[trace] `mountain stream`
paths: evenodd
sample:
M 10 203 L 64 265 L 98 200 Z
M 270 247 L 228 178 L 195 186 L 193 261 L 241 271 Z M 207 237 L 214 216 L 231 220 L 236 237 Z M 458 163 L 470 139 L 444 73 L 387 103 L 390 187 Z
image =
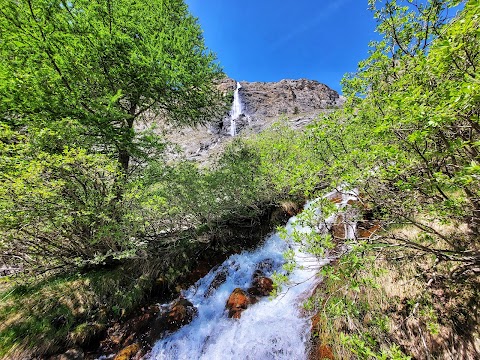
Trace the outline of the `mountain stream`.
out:
M 256 250 L 233 255 L 188 289 L 182 295 L 196 306 L 199 312 L 191 323 L 157 342 L 146 358 L 154 360 L 199 359 L 209 360 L 222 359 L 242 359 L 257 360 L 280 359 L 306 359 L 308 354 L 307 344 L 310 336 L 310 319 L 302 315 L 301 304 L 311 293 L 320 280 L 317 275 L 320 268 L 332 259 L 326 258 L 321 260 L 311 255 L 302 252 L 299 246 L 290 239 L 282 240 L 278 234 L 273 234 Z M 282 267 L 284 263 L 283 253 L 289 249 L 293 250 L 298 267 L 288 275 L 288 284 L 273 298 L 265 297 L 242 312 L 240 319 L 228 318 L 225 306 L 227 299 L 235 288 L 247 289 L 251 284 L 254 272 L 259 270 L 268 278 L 275 272 L 286 274 Z M 326 231 L 333 224 L 335 215 L 328 219 L 322 219 L 319 209 L 313 211 L 317 217 L 315 229 L 296 223 L 296 217 L 291 218 L 286 226 L 287 234 L 291 235 L 295 228 L 296 232 Z M 349 200 L 357 198 L 354 193 L 340 195 L 339 204 L 340 208 L 346 205 Z M 353 237 L 354 221 L 345 226 L 346 237 Z M 218 277 L 224 280 L 220 285 L 213 285 Z M 315 206 L 315 201 L 306 206 Z

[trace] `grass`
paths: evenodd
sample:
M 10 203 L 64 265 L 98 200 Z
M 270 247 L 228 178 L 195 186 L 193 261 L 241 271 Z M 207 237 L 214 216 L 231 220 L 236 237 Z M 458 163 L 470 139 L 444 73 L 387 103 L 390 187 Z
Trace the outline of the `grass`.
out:
M 41 355 L 52 354 L 67 347 L 81 344 L 86 345 L 105 329 L 112 320 L 127 314 L 134 310 L 142 300 L 151 285 L 150 280 L 135 273 L 128 275 L 127 269 L 122 267 L 111 270 L 95 271 L 84 275 L 80 274 L 53 278 L 29 284 L 12 284 L 3 287 L 0 296 L 0 357 L 13 358 L 25 357 L 30 354 Z
M 308 303 L 308 308 L 314 310 L 312 359 L 317 359 L 321 347 L 329 346 L 336 359 L 458 359 L 476 359 L 480 354 L 480 332 L 478 310 L 480 291 L 480 280 L 473 278 L 461 283 L 453 283 L 440 274 L 446 273 L 456 265 L 449 262 L 439 262 L 431 255 L 420 256 L 417 252 L 401 247 L 380 246 L 357 249 L 340 259 L 335 265 L 324 270 L 324 280 Z M 449 225 L 431 224 L 437 230 L 447 234 L 467 231 L 465 224 Z M 421 235 L 416 228 L 403 227 L 392 230 L 392 234 L 414 239 Z

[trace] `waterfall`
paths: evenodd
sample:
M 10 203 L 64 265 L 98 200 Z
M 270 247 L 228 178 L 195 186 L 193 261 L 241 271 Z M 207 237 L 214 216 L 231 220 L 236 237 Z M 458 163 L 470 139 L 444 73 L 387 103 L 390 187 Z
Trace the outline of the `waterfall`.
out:
M 231 123 L 230 134 L 233 138 L 237 133 L 236 126 L 236 121 L 240 116 L 242 113 L 242 105 L 239 94 L 239 90 L 241 86 L 239 82 L 237 82 L 236 87 L 234 94 L 234 98 L 232 106 L 230 113 L 230 121 Z
M 301 314 L 301 303 L 310 295 L 316 284 L 320 280 L 317 276 L 319 268 L 329 262 L 328 258 L 321 260 L 309 254 L 301 252 L 299 245 L 290 240 L 282 240 L 276 233 L 265 240 L 264 244 L 254 251 L 233 255 L 182 294 L 198 308 L 198 315 L 191 323 L 157 342 L 146 358 L 153 360 L 175 360 L 186 359 L 190 360 L 235 359 L 263 360 L 270 359 L 307 359 L 308 355 L 306 345 L 310 337 L 310 319 Z M 251 284 L 254 271 L 260 268 L 266 276 L 271 276 L 274 271 L 286 274 L 282 267 L 284 261 L 282 253 L 293 248 L 298 266 L 292 273 L 288 274 L 289 285 L 274 298 L 263 298 L 243 311 L 240 319 L 229 319 L 225 307 L 227 299 L 235 288 L 247 289 Z M 301 233 L 307 233 L 313 231 L 325 231 L 335 220 L 335 214 L 327 219 L 322 219 L 320 210 L 315 209 L 315 201 L 308 205 L 314 209 L 315 221 L 315 230 L 300 221 L 295 222 L 295 217 L 291 218 L 286 226 L 287 234 L 291 235 L 294 230 Z M 342 195 L 339 207 L 345 206 L 349 200 L 356 198 L 355 194 Z M 220 273 L 225 281 L 217 287 L 212 285 Z

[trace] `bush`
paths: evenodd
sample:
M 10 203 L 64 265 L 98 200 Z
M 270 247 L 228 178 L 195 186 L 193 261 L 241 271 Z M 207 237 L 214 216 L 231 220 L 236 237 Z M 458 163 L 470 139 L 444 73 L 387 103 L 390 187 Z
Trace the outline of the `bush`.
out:
M 20 266 L 37 273 L 102 263 L 109 259 L 129 256 L 141 245 L 134 239 L 135 225 L 125 219 L 126 200 L 121 198 L 121 175 L 116 162 L 101 154 L 90 154 L 82 149 L 65 147 L 61 153 L 55 154 L 33 149 L 24 137 L 4 126 L 0 143 L 0 156 L 3 164 L 0 176 L 0 235 L 1 261 L 6 264 Z

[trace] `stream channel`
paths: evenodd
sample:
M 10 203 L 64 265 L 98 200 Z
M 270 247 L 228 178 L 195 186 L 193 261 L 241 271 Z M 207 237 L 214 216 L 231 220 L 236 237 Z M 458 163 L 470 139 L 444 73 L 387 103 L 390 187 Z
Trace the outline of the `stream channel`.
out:
M 198 309 L 198 313 L 191 323 L 158 341 L 144 358 L 153 360 L 200 359 L 247 359 L 254 360 L 283 359 L 306 359 L 308 355 L 308 344 L 310 337 L 310 319 L 302 309 L 302 303 L 311 293 L 321 279 L 317 275 L 321 267 L 329 262 L 331 258 L 320 259 L 301 251 L 300 246 L 291 240 L 292 231 L 307 234 L 312 231 L 326 232 L 334 221 L 335 214 L 328 219 L 323 219 L 319 210 L 314 208 L 315 220 L 313 228 L 298 223 L 295 216 L 289 220 L 286 226 L 288 236 L 286 240 L 280 238 L 278 233 L 269 236 L 260 247 L 253 251 L 233 255 L 184 292 L 182 296 L 187 299 Z M 251 285 L 255 270 L 270 278 L 275 272 L 288 275 L 288 281 L 275 297 L 264 297 L 241 313 L 241 319 L 229 318 L 225 305 L 231 293 L 237 288 L 247 290 Z M 281 267 L 285 261 L 283 255 L 286 250 L 293 250 L 297 268 L 289 274 Z M 339 208 L 345 207 L 348 201 L 357 198 L 354 193 L 342 194 L 338 204 Z M 355 223 L 345 224 L 346 238 L 353 236 Z M 220 277 L 224 280 L 219 286 L 211 283 Z M 315 206 L 315 202 L 310 202 L 306 207 Z M 326 196 L 338 196 L 333 193 Z

